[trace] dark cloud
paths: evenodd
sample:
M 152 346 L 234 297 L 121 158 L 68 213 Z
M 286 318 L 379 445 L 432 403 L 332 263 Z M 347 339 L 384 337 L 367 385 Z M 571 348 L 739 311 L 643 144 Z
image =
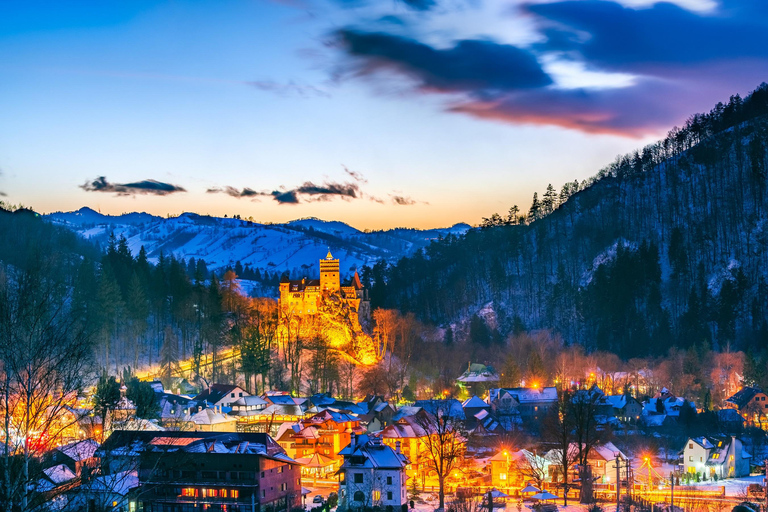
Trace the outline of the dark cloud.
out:
M 760 83 L 768 60 L 768 0 L 723 0 L 716 9 L 702 12 L 691 11 L 671 3 L 658 2 L 648 7 L 630 8 L 609 0 L 569 0 L 549 3 L 528 3 L 522 10 L 533 18 L 544 39 L 530 50 L 486 40 L 461 40 L 444 50 L 401 35 L 345 29 L 336 32 L 339 45 L 355 64 L 358 76 L 383 71 L 415 79 L 419 93 L 450 93 L 448 111 L 484 119 L 520 124 L 552 125 L 584 132 L 636 137 L 659 135 L 694 112 L 709 109 L 714 102 L 725 100 L 736 92 L 745 93 Z M 630 73 L 631 81 L 621 87 L 596 87 L 566 88 L 558 86 L 539 64 L 536 54 L 575 61 L 589 71 Z
M 682 67 L 705 64 L 716 61 L 751 58 L 768 59 L 768 10 L 765 6 L 768 2 L 752 0 L 729 0 L 723 3 L 713 12 L 694 12 L 674 4 L 661 2 L 646 8 L 628 8 L 616 2 L 600 0 L 570 1 L 530 4 L 523 8 L 536 16 L 547 40 L 539 47 L 546 51 L 560 51 L 573 52 L 584 59 L 590 66 L 610 70 L 674 75 Z
M 421 202 L 413 199 L 409 196 L 397 195 L 391 195 L 392 203 L 398 205 L 402 205 L 407 206 L 414 205 Z M 429 203 L 423 202 L 425 205 Z
M 281 204 L 298 204 L 299 202 L 298 196 L 295 190 L 280 192 L 282 191 L 276 191 L 272 192 L 274 200 Z
M 309 196 L 312 200 L 323 201 L 329 200 L 334 197 L 340 197 L 346 199 L 354 199 L 362 197 L 359 186 L 353 183 L 346 183 L 326 182 L 320 185 L 308 181 L 295 189 L 297 194 Z
M 311 181 L 306 181 L 302 185 L 289 189 L 284 188 L 270 192 L 266 191 L 258 191 L 247 187 L 242 189 L 230 186 L 218 187 L 210 187 L 206 193 L 223 193 L 236 198 L 256 198 L 264 196 L 271 197 L 280 204 L 298 204 L 302 202 L 310 202 L 329 201 L 335 198 L 341 198 L 347 200 L 366 198 L 357 183 L 343 183 L 328 181 L 321 184 L 317 184 Z M 348 170 L 345 166 L 345 171 L 358 182 L 366 183 L 367 181 L 358 173 Z
M 262 192 L 256 191 L 247 187 L 240 189 L 230 186 L 226 186 L 224 187 L 214 187 L 207 189 L 206 193 L 224 193 L 232 197 L 239 198 L 255 198 L 259 196 L 268 196 L 272 194 L 266 192 Z
M 347 174 L 356 181 L 362 183 L 367 183 L 368 181 L 361 173 L 354 171 L 352 171 L 345 166 L 342 166 L 346 174 Z
M 104 176 L 100 176 L 94 180 L 87 182 L 79 187 L 88 192 L 100 192 L 115 193 L 122 196 L 141 194 L 147 194 L 163 196 L 179 192 L 186 192 L 186 190 L 180 186 L 150 179 L 132 183 L 121 184 L 108 182 Z
M 348 54 L 357 58 L 364 64 L 358 69 L 363 74 L 383 69 L 397 72 L 417 80 L 422 89 L 446 92 L 506 91 L 541 87 L 551 84 L 552 80 L 543 70 L 533 54 L 514 46 L 479 40 L 461 40 L 449 49 L 437 49 L 412 39 L 384 33 L 375 33 L 343 29 L 336 32 L 340 44 Z

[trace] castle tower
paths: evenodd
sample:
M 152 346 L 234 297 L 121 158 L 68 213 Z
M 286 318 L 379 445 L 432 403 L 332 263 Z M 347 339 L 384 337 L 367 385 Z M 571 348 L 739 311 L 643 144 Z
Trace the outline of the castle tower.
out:
M 320 287 L 321 291 L 336 292 L 340 291 L 340 282 L 339 259 L 334 259 L 329 248 L 326 258 L 319 261 L 320 267 Z

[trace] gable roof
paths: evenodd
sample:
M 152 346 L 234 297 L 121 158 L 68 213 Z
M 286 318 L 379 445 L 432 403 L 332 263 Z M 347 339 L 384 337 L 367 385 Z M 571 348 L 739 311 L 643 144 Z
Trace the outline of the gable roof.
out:
M 488 404 L 480 398 L 475 395 L 465 401 L 462 405 L 463 408 L 489 408 Z
M 93 457 L 99 445 L 96 441 L 89 439 L 72 443 L 62 446 L 56 449 L 74 461 L 79 462 Z
M 754 387 L 744 387 L 732 396 L 725 400 L 727 402 L 736 405 L 740 410 L 744 407 L 753 399 L 756 394 L 762 393 L 762 390 Z
M 235 385 L 221 384 L 213 384 L 193 398 L 196 400 L 201 401 L 205 400 L 212 404 L 215 404 L 239 387 Z
M 355 464 L 354 467 L 361 467 L 379 469 L 401 469 L 406 467 L 410 462 L 406 456 L 401 453 L 397 453 L 394 449 L 371 436 L 363 434 L 355 437 L 352 442 L 338 453 L 344 457 L 343 469 L 350 466 L 350 458 L 360 456 L 364 458 L 364 464 Z

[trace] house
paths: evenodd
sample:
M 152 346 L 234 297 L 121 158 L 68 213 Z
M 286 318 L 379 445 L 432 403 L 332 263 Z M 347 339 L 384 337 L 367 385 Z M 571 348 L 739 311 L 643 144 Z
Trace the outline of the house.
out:
M 297 423 L 285 423 L 281 425 L 277 435 L 276 440 L 289 456 L 302 465 L 302 474 L 308 477 L 327 476 L 337 471 L 342 461 L 339 452 L 350 443 L 352 433 L 364 433 L 364 428 L 360 426 L 360 422 L 358 418 L 345 413 L 325 410 Z
M 490 458 L 491 486 L 501 489 L 508 493 L 512 490 L 518 490 L 524 488 L 528 483 L 538 484 L 531 475 L 538 472 L 542 478 L 548 475 L 548 467 L 550 462 L 546 459 L 526 450 L 515 451 L 503 449 Z
M 416 414 L 402 417 L 383 429 L 379 435 L 383 443 L 402 452 L 411 461 L 406 470 L 409 478 L 418 478 L 423 485 L 429 470 L 427 437 L 435 433 L 430 434 L 433 428 L 434 416 L 421 408 Z M 466 442 L 462 438 L 461 443 Z
M 630 395 L 625 394 L 619 395 L 604 395 L 600 400 L 598 404 L 598 412 L 603 415 L 610 417 L 614 417 L 625 423 L 633 423 L 639 420 L 643 410 L 642 404 L 636 399 Z
M 249 396 L 249 393 L 236 385 L 218 384 L 212 384 L 192 399 L 198 402 L 207 402 L 210 406 L 225 407 L 229 408 L 237 400 L 245 396 Z
M 732 396 L 725 400 L 725 405 L 730 408 L 735 409 L 752 425 L 761 425 L 768 415 L 768 397 L 761 389 L 753 387 L 744 387 Z
M 139 453 L 138 488 L 134 494 L 137 510 L 152 512 L 171 510 L 250 510 L 254 504 L 258 510 L 289 510 L 301 504 L 300 468 L 271 437 L 264 433 L 164 432 L 139 432 L 129 436 L 119 433 L 110 437 L 103 448 L 107 452 L 127 449 Z
M 545 416 L 550 407 L 556 404 L 558 397 L 556 387 L 532 387 L 530 388 L 497 388 L 489 390 L 489 402 L 494 413 L 499 416 L 514 415 L 520 415 L 522 421 L 539 421 Z
M 465 418 L 469 420 L 469 419 L 474 417 L 478 412 L 482 411 L 491 412 L 491 406 L 476 395 L 466 400 L 462 403 L 462 407 L 464 411 Z
M 215 432 L 236 432 L 237 418 L 221 412 L 218 408 L 205 408 L 187 417 L 186 421 L 192 431 Z
M 118 511 L 129 510 L 129 504 L 131 493 L 138 488 L 139 484 L 137 471 L 122 471 L 122 472 L 99 475 L 80 486 L 75 493 L 71 494 L 68 510 L 101 510 Z
M 381 402 L 373 406 L 370 412 L 359 416 L 362 425 L 365 426 L 368 432 L 377 432 L 381 430 L 392 423 L 394 417 L 397 412 L 393 406 L 387 402 Z
M 440 414 L 449 416 L 456 420 L 464 420 L 465 418 L 464 410 L 461 402 L 455 399 L 433 399 L 431 400 L 417 400 L 414 404 L 414 406 L 419 407 L 432 415 L 436 415 Z
M 97 460 L 95 453 L 99 446 L 97 442 L 91 439 L 87 439 L 82 441 L 72 443 L 55 448 L 46 455 L 51 465 L 58 465 L 62 464 L 69 468 L 75 475 L 79 476 L 83 474 L 83 469 L 96 467 Z
M 349 444 L 339 454 L 344 458 L 340 471 L 340 508 L 351 509 L 367 509 L 375 507 L 382 509 L 391 509 L 398 510 L 407 504 L 406 483 L 407 479 L 405 467 L 409 464 L 409 460 L 400 450 L 399 444 L 394 448 L 383 443 L 380 437 L 365 435 L 353 435 Z
M 700 437 L 688 439 L 681 453 L 682 457 L 681 467 L 684 471 L 691 474 L 701 474 L 709 478 L 737 478 L 749 475 L 751 455 L 745 451 L 742 441 L 734 435 L 730 437 Z
M 598 482 L 603 483 L 615 482 L 617 471 L 617 458 L 624 472 L 628 459 L 628 457 L 611 442 L 607 442 L 603 444 L 598 444 L 592 447 L 587 457 L 588 463 L 592 471 L 592 475 Z M 573 448 L 578 449 L 577 444 Z

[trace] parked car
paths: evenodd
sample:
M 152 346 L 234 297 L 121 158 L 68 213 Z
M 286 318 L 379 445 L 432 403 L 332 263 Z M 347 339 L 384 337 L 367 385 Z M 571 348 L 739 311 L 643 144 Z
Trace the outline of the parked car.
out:
M 320 495 L 316 495 L 313 499 L 313 503 L 320 504 L 321 504 L 325 501 L 324 500 L 323 496 Z

